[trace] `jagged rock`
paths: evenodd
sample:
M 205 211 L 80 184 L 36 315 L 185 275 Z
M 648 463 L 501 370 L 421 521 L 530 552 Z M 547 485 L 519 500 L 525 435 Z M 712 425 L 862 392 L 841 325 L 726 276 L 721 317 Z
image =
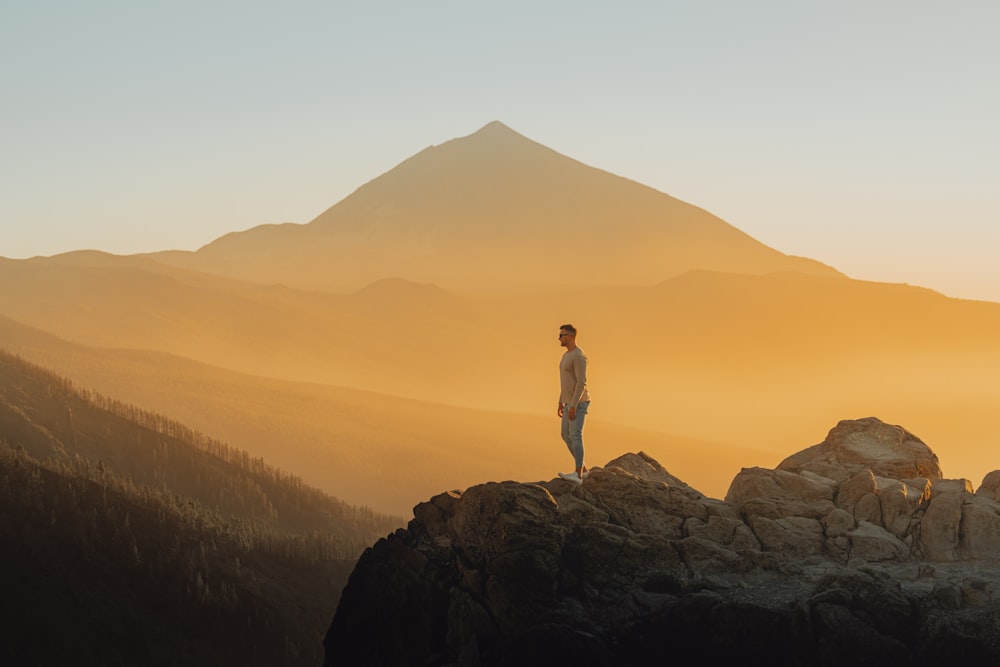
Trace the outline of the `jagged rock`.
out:
M 661 664 L 666 656 L 697 655 L 699 664 L 723 661 L 771 665 L 846 664 L 933 665 L 958 652 L 992 664 L 1000 660 L 1000 605 L 992 593 L 1000 584 L 1000 570 L 992 566 L 1000 555 L 1000 473 L 988 475 L 976 495 L 967 480 L 943 480 L 934 453 L 911 433 L 871 418 L 838 423 L 824 442 L 785 459 L 777 469 L 747 468 L 736 475 L 724 501 L 709 498 L 675 477 L 645 453 L 626 454 L 593 471 L 581 486 L 559 480 L 535 483 L 495 482 L 441 494 L 416 506 L 409 525 L 366 550 L 355 567 L 326 639 L 327 665 L 606 665 Z
M 586 499 L 615 517 L 617 521 L 637 532 L 654 532 L 676 539 L 683 537 L 683 523 L 691 516 L 707 521 L 708 515 L 704 495 L 698 500 L 685 490 L 659 482 L 637 477 L 622 468 L 609 466 L 604 469 L 593 471 L 581 491 L 588 494 L 599 502 Z M 643 502 L 636 503 L 637 497 L 642 497 Z
M 922 504 L 928 501 L 930 487 L 929 482 L 925 490 L 913 488 L 903 481 L 881 478 L 876 478 L 881 515 L 881 525 L 898 538 L 902 538 L 911 532 L 914 514 Z
M 849 558 L 860 558 L 867 562 L 904 561 L 908 556 L 910 549 L 906 544 L 893 534 L 882 527 L 865 521 L 860 521 L 855 529 L 851 530 L 847 535 L 849 542 Z
M 808 603 L 816 620 L 816 629 L 824 654 L 826 664 L 909 664 L 913 661 L 912 636 L 917 620 L 913 606 L 897 582 L 875 571 L 852 571 L 848 570 L 826 575 L 817 584 Z
M 689 537 L 700 537 L 705 538 L 736 551 L 747 550 L 760 550 L 760 542 L 746 524 L 733 516 L 725 516 L 713 515 L 705 522 L 693 517 L 684 523 L 684 534 Z
M 768 551 L 779 552 L 787 556 L 800 559 L 822 553 L 825 540 L 822 526 L 819 520 L 798 516 L 793 516 L 776 520 L 763 516 L 752 516 L 747 519 L 750 526 L 760 541 L 763 549 Z
M 776 469 L 797 472 L 805 470 L 827 470 L 829 465 L 834 465 L 852 473 L 865 469 L 871 470 L 875 475 L 895 479 L 905 479 L 923 477 L 933 480 L 940 479 L 942 475 L 937 456 L 918 438 L 901 427 L 886 424 L 871 416 L 864 419 L 842 421 L 830 431 L 826 439 L 821 443 L 788 457 L 778 465 Z
M 725 500 L 739 511 L 744 518 L 761 517 L 775 520 L 787 517 L 805 517 L 817 519 L 825 515 L 834 508 L 833 497 L 835 488 L 832 481 L 779 470 L 771 470 L 760 468 L 745 468 L 733 479 Z
M 839 485 L 835 500 L 837 506 L 850 511 L 866 496 L 874 496 L 879 489 L 874 475 L 870 469 L 863 469 Z
M 991 500 L 984 496 L 976 496 L 966 499 L 962 506 L 961 543 L 963 557 L 970 559 L 987 560 L 1000 556 L 1000 502 Z
M 995 470 L 988 473 L 984 478 L 979 488 L 976 492 L 976 496 L 981 496 L 991 500 L 996 500 L 1000 501 L 1000 470 Z
M 683 561 L 690 570 L 706 575 L 750 571 L 754 566 L 754 561 L 741 555 L 736 551 L 727 548 L 711 540 L 694 537 L 683 540 L 681 547 L 683 555 Z
M 965 493 L 952 491 L 946 493 L 934 494 L 921 520 L 919 540 L 927 559 L 938 561 L 955 561 L 960 559 L 960 528 L 962 517 Z
M 696 500 L 706 498 L 703 494 L 669 473 L 661 464 L 644 452 L 636 454 L 627 454 L 609 462 L 605 467 L 625 471 L 636 477 L 650 481 L 662 483 L 673 489 L 677 489 Z
M 832 511 L 820 521 L 826 538 L 825 550 L 829 557 L 839 562 L 846 562 L 850 559 L 851 543 L 848 535 L 857 525 L 853 516 L 844 509 L 837 508 Z
M 854 507 L 854 516 L 857 521 L 867 521 L 878 525 L 882 525 L 882 507 L 881 502 L 877 494 L 871 493 L 860 497 Z
M 930 497 L 932 498 L 938 495 L 950 493 L 973 494 L 973 488 L 971 482 L 966 479 L 942 479 L 935 482 L 931 487 Z

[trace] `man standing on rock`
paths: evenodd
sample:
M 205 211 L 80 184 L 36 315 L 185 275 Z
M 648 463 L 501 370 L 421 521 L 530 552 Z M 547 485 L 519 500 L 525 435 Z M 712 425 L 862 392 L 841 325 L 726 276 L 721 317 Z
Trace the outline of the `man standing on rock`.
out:
M 584 462 L 583 427 L 590 401 L 586 375 L 588 359 L 583 350 L 576 345 L 577 329 L 571 324 L 565 324 L 560 327 L 559 340 L 561 346 L 566 348 L 559 365 L 561 391 L 558 404 L 558 415 L 562 421 L 562 437 L 575 461 L 575 472 L 558 474 L 562 478 L 579 484 L 589 474 Z

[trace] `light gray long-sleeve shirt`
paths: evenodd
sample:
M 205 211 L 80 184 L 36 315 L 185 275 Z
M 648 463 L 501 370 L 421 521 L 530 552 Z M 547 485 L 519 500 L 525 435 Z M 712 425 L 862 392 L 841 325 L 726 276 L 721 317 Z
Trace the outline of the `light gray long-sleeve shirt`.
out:
M 587 383 L 587 357 L 581 348 L 577 347 L 573 350 L 565 352 L 559 363 L 561 391 L 559 402 L 561 406 L 576 408 L 580 402 L 591 400 Z

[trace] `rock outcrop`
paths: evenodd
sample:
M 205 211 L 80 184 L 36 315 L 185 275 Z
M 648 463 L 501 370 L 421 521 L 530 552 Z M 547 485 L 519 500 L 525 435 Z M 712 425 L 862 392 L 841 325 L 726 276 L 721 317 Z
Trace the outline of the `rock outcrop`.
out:
M 996 663 L 1000 658 L 1000 570 L 1000 471 L 988 474 L 975 494 L 969 481 L 944 479 L 936 456 L 919 438 L 901 428 L 870 418 L 839 423 L 823 442 L 785 459 L 776 469 L 745 468 L 735 478 L 724 500 L 712 499 L 683 483 L 644 453 L 627 454 L 593 471 L 581 486 L 563 480 L 535 483 L 500 482 L 442 494 L 416 507 L 410 525 L 380 541 L 362 555 L 346 587 L 325 642 L 327 665 L 604 665 L 691 664 L 730 659 L 746 664 L 791 665 L 818 664 L 930 665 L 957 655 Z

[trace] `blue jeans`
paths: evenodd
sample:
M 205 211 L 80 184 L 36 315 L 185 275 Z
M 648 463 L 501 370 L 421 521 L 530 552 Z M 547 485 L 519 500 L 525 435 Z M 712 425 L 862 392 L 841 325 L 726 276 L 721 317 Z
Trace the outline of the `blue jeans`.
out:
M 561 435 L 575 461 L 576 469 L 582 468 L 584 464 L 584 454 L 583 431 L 585 418 L 590 401 L 583 401 L 577 407 L 574 421 L 569 419 L 569 407 L 564 408 L 561 426 Z

